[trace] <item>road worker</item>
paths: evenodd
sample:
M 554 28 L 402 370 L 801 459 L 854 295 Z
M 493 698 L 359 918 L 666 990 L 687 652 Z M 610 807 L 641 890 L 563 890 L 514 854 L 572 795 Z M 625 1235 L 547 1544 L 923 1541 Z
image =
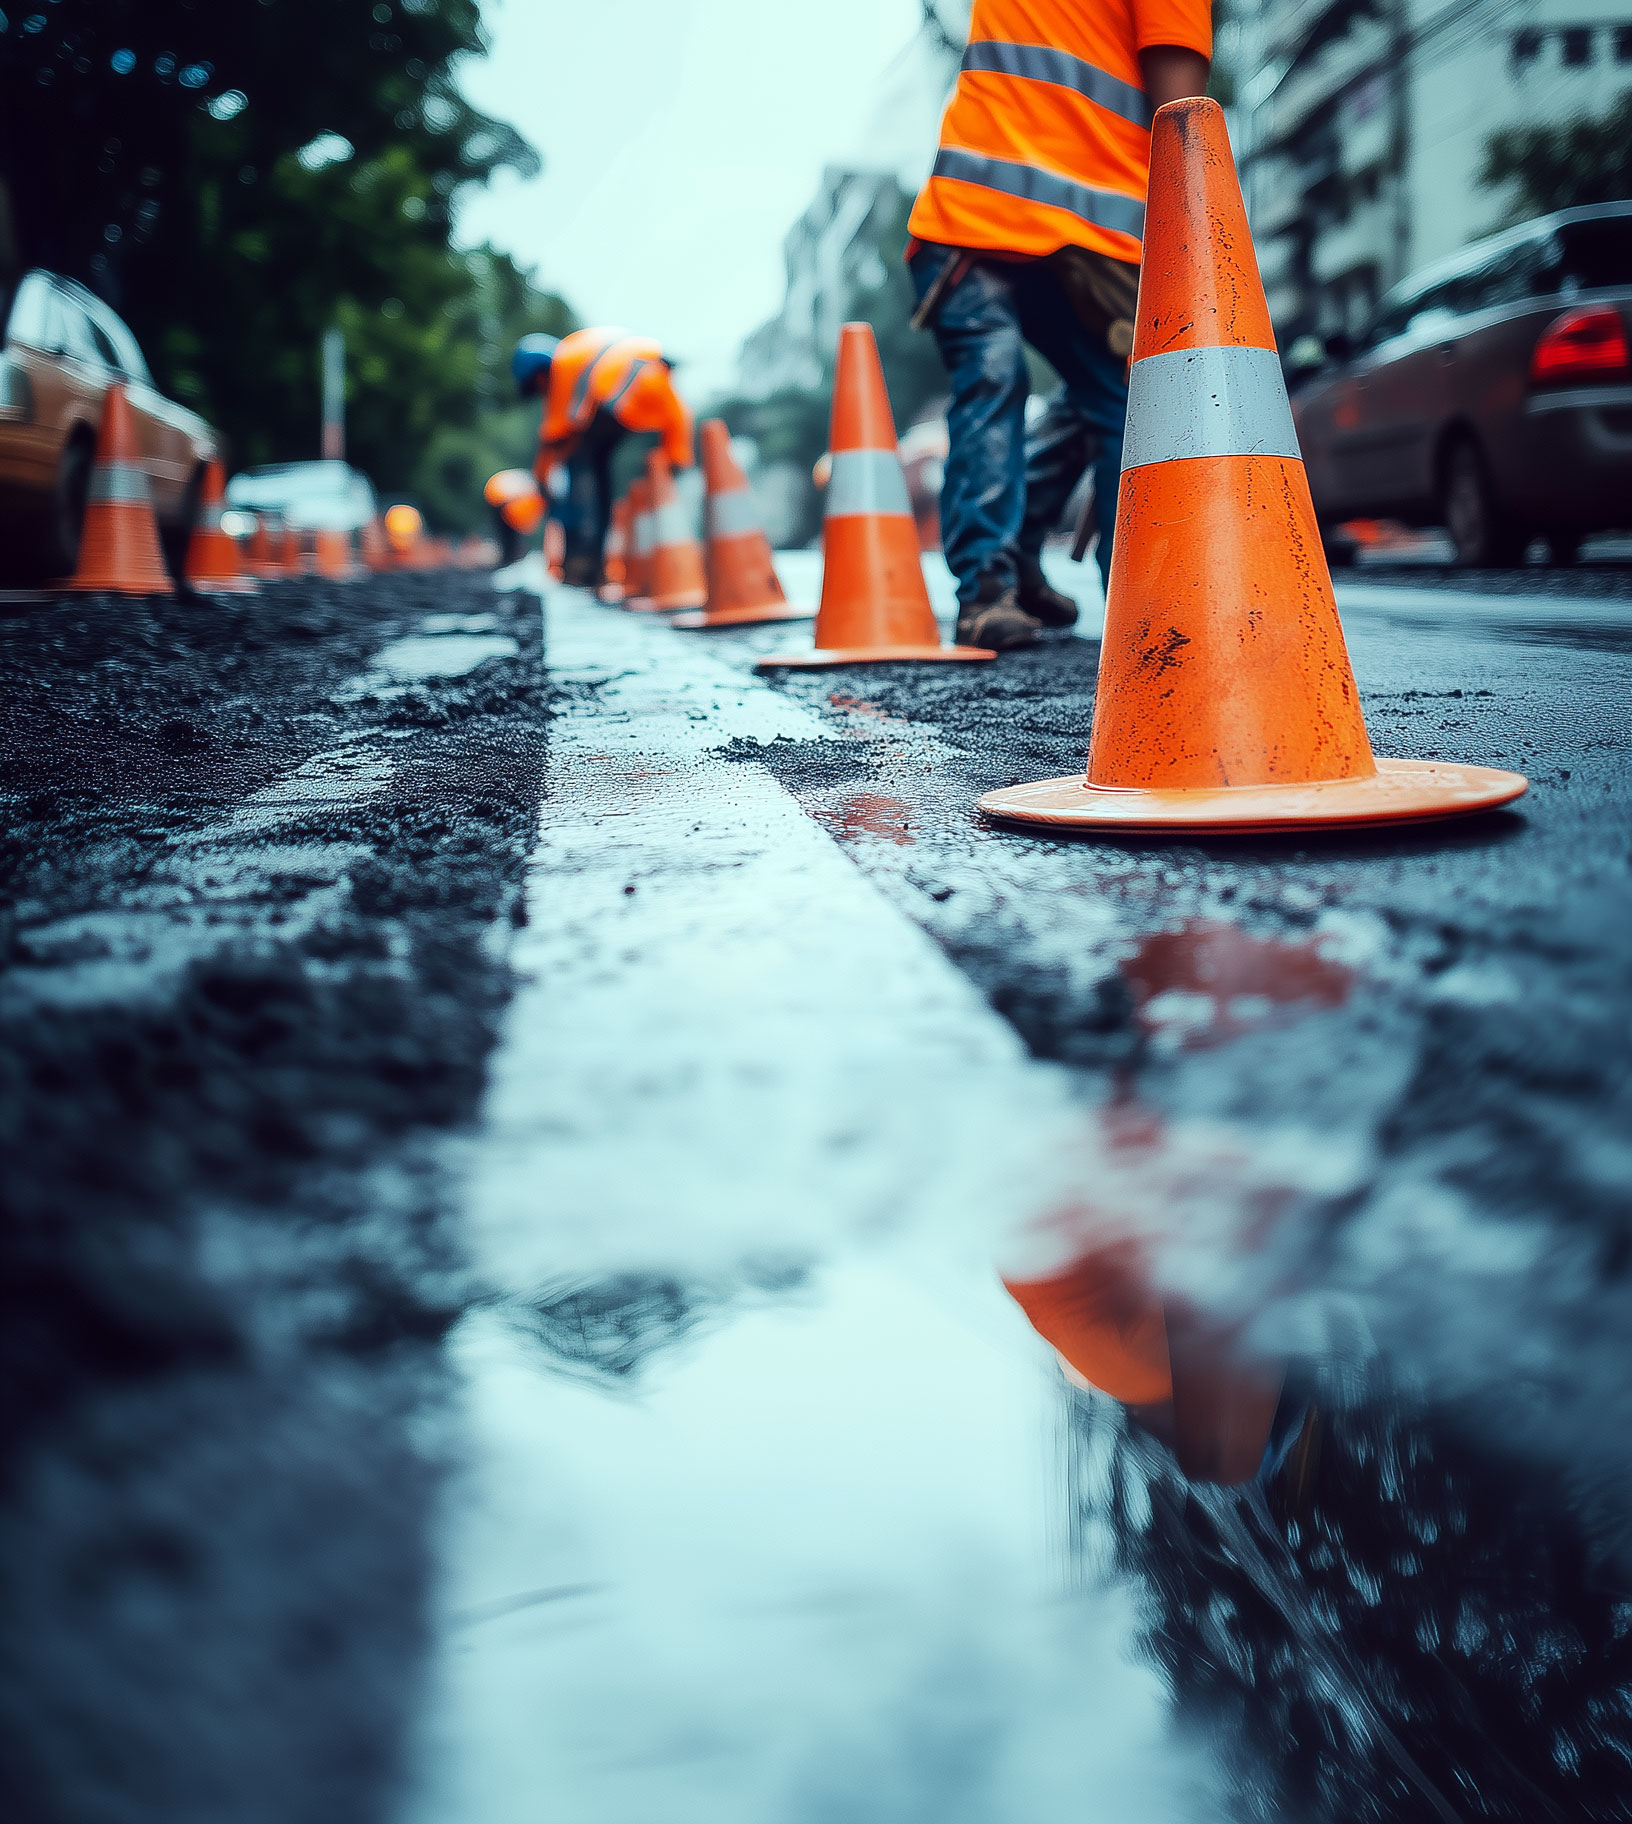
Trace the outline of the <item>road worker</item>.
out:
M 1150 116 L 1167 101 L 1204 92 L 1211 55 L 1211 0 L 975 0 L 959 81 L 943 116 L 938 156 L 910 216 L 907 256 L 919 305 L 914 322 L 932 329 L 950 377 L 949 447 L 941 503 L 943 546 L 959 588 L 958 642 L 1003 650 L 1036 643 L 1041 628 L 1072 625 L 1077 605 L 1044 581 L 1040 552 L 1088 458 L 1093 461 L 1100 529 L 1098 562 L 1109 573 L 1148 174 Z M 1062 377 L 1042 433 L 1027 444 L 1028 342 Z
M 511 362 L 520 397 L 543 399 L 535 476 L 547 494 L 553 472 L 564 467 L 568 486 L 556 509 L 566 535 L 565 581 L 588 586 L 598 584 L 612 502 L 611 463 L 618 445 L 628 433 L 655 433 L 674 468 L 690 467 L 694 462 L 691 413 L 673 386 L 671 365 L 656 342 L 614 327 L 580 329 L 558 340 L 545 334 L 528 334 L 518 345 Z

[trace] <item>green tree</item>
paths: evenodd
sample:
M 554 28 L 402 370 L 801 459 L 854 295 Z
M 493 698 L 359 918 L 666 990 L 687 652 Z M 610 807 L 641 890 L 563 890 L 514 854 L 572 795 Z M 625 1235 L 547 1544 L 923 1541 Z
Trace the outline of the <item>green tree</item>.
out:
M 1486 187 L 1513 186 L 1509 218 L 1515 221 L 1569 207 L 1632 198 L 1632 94 L 1629 90 L 1602 117 L 1581 116 L 1554 126 L 1505 129 L 1489 136 L 1479 180 Z

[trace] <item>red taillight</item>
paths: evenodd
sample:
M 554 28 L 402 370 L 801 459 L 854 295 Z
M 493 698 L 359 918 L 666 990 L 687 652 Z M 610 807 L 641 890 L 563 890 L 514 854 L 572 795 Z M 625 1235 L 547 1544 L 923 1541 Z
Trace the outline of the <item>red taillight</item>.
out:
M 1625 327 L 1618 311 L 1611 306 L 1594 306 L 1568 310 L 1549 326 L 1535 345 L 1530 368 L 1531 381 L 1546 382 L 1626 371 L 1631 364 Z

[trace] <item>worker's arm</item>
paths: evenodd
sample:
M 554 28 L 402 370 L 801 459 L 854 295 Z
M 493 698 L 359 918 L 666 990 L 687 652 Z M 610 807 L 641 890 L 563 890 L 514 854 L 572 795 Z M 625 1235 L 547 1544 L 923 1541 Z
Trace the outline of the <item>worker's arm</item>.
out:
M 1176 45 L 1161 44 L 1148 47 L 1138 53 L 1146 96 L 1153 110 L 1171 101 L 1205 94 L 1210 61 L 1198 51 Z

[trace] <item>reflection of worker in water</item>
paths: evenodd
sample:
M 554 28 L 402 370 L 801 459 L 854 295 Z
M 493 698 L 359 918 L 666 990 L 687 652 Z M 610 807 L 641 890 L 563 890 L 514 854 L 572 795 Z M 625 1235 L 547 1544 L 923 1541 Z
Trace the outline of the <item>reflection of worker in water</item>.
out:
M 1070 626 L 1076 605 L 1045 583 L 1040 564 L 1041 538 L 1060 514 L 1092 445 L 1101 529 L 1100 561 L 1107 574 L 1127 398 L 1126 374 L 1141 252 L 1152 111 L 1162 103 L 1203 92 L 1211 53 L 1211 7 L 1206 0 L 975 0 L 961 73 L 943 118 L 936 162 L 910 216 L 909 264 L 920 306 L 914 320 L 932 328 L 951 381 L 950 447 L 940 508 L 945 555 L 958 581 L 959 643 L 1002 649 L 1034 643 L 1042 626 Z M 1053 363 L 1063 382 L 1044 441 L 1026 439 L 1027 342 Z
M 691 414 L 673 386 L 671 365 L 656 342 L 611 327 L 578 330 L 559 340 L 541 333 L 523 337 L 512 358 L 512 369 L 521 397 L 543 399 L 536 473 L 540 486 L 548 492 L 553 471 L 564 466 L 568 490 L 556 509 L 565 533 L 565 581 L 587 586 L 598 584 L 612 503 L 611 464 L 617 445 L 631 432 L 655 433 L 674 468 L 690 467 L 694 461 Z

